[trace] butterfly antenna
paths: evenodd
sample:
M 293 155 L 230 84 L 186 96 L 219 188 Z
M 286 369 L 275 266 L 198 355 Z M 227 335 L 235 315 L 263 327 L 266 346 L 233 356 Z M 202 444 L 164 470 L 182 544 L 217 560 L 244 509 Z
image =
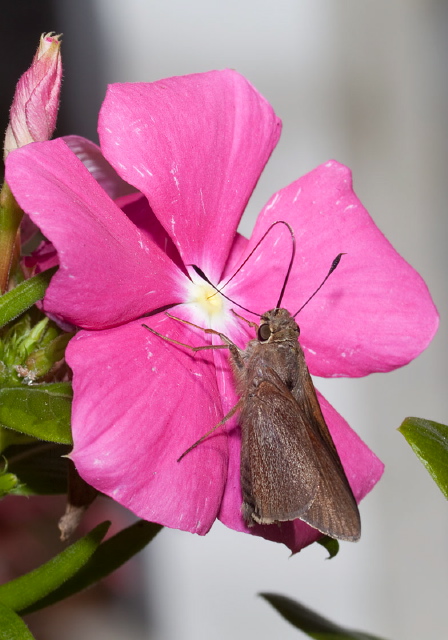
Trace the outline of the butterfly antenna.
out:
M 245 265 L 262 242 L 265 238 L 277 224 L 284 224 L 288 229 L 291 235 L 293 242 L 293 256 L 294 258 L 295 246 L 295 242 L 294 233 L 292 227 L 285 221 L 280 220 L 271 224 L 271 225 L 260 239 L 247 257 L 239 267 L 228 280 L 224 283 L 219 291 L 221 292 L 223 288 L 227 286 Z M 292 260 L 288 270 L 287 277 L 288 279 L 291 268 Z M 285 284 L 282 291 L 283 292 Z
M 340 253 L 333 261 L 329 271 L 324 279 L 317 289 L 314 292 L 299 309 L 292 317 L 296 317 L 300 312 L 310 301 L 318 292 L 323 286 L 327 280 L 336 268 L 340 262 L 341 258 L 346 253 Z
M 196 265 L 191 265 L 197 274 L 215 289 L 216 293 L 212 295 L 219 293 L 226 299 L 245 311 L 261 318 L 261 315 L 246 308 L 231 299 L 222 292 L 222 291 L 231 281 L 245 265 L 262 242 L 275 225 L 280 224 L 284 224 L 288 229 L 291 235 L 292 241 L 292 253 L 288 269 L 280 295 L 277 307 L 280 305 L 291 270 L 295 254 L 295 237 L 292 227 L 285 221 L 280 220 L 273 223 L 264 234 L 244 261 L 228 280 L 219 289 L 211 282 L 200 268 Z
M 286 287 L 294 261 L 296 248 L 295 236 L 293 230 L 288 223 L 284 222 L 290 231 L 292 243 L 292 247 L 291 256 L 287 272 L 284 281 L 282 289 L 280 293 L 279 299 L 277 303 L 276 308 L 280 308 L 280 307 Z
M 196 265 L 193 264 L 191 265 L 196 273 L 216 291 L 215 295 L 219 292 L 224 298 L 228 300 L 233 304 L 237 306 L 247 312 L 257 316 L 257 317 L 261 317 L 261 314 L 256 313 L 246 308 L 240 304 L 236 302 L 227 296 L 211 282 L 201 269 Z M 209 296 L 212 297 L 214 296 Z

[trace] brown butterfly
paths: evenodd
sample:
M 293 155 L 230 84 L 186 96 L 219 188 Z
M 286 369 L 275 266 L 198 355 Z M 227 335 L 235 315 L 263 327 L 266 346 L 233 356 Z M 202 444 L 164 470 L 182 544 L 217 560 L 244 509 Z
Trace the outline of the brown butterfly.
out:
M 361 528 L 358 507 L 322 413 L 302 349 L 298 341 L 300 330 L 294 318 L 319 290 L 339 263 L 342 253 L 337 256 L 323 282 L 294 316 L 280 305 L 294 257 L 294 250 L 277 307 L 261 315 L 259 325 L 235 314 L 256 330 L 257 338 L 249 342 L 244 350 L 240 349 L 225 335 L 212 329 L 202 329 L 208 333 L 215 333 L 221 337 L 223 344 L 194 347 L 169 339 L 143 324 L 147 329 L 165 339 L 195 351 L 213 348 L 228 348 L 240 398 L 236 406 L 211 430 L 182 454 L 181 459 L 239 410 L 242 439 L 241 452 L 241 484 L 243 497 L 242 514 L 247 525 L 276 523 L 300 519 L 329 537 L 353 541 L 359 540 Z M 209 280 L 199 268 L 195 267 L 196 272 L 210 284 Z M 167 314 L 174 319 L 190 324 L 186 321 Z M 283 222 L 289 229 L 294 240 L 294 235 L 288 224 Z
M 287 309 L 275 308 L 262 315 L 256 339 L 249 342 L 245 350 L 240 350 L 234 345 L 230 346 L 231 361 L 241 399 L 240 423 L 242 436 L 241 461 L 241 482 L 243 497 L 243 516 L 249 527 L 255 523 L 266 524 L 300 519 L 330 537 L 354 541 L 360 538 L 360 519 L 357 505 L 322 413 L 298 338 L 300 329 Z

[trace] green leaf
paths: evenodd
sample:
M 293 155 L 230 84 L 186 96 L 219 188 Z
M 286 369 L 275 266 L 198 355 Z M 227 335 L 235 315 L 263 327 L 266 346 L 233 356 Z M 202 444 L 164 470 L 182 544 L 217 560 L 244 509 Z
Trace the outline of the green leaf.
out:
M 0 426 L 15 430 L 42 440 L 65 444 L 72 444 L 70 425 L 72 391 L 70 383 L 52 383 L 45 384 L 9 387 L 0 388 Z
M 425 466 L 435 481 L 446 498 L 448 499 L 448 426 L 443 424 L 424 419 L 410 417 L 405 419 L 398 430 L 403 434 L 417 456 Z
M 260 595 L 266 600 L 288 621 L 294 626 L 302 631 L 310 637 L 316 640 L 382 640 L 378 636 L 374 636 L 369 634 L 344 628 L 337 625 L 316 613 L 310 609 L 288 597 L 271 593 L 261 593 Z
M 317 543 L 324 547 L 328 552 L 330 556 L 326 559 L 331 559 L 337 555 L 339 551 L 340 546 L 338 540 L 335 539 L 328 536 L 323 536 L 317 540 Z
M 12 610 L 4 605 L 0 601 L 0 640 L 34 640 L 34 636 L 30 632 L 27 626 L 21 618 Z
M 83 590 L 107 576 L 118 568 L 147 545 L 163 527 L 160 525 L 143 521 L 138 521 L 101 544 L 89 561 L 80 571 L 58 589 L 20 613 L 24 615 L 51 605 L 76 593 Z
M 42 495 L 67 494 L 68 460 L 65 456 L 69 453 L 71 447 L 49 443 L 44 443 L 35 441 L 31 445 L 13 446 L 7 449 L 4 454 L 7 459 L 8 471 L 18 478 L 19 484 L 11 493 L 24 496 L 35 495 Z
M 98 547 L 110 525 L 109 521 L 99 525 L 88 534 L 73 544 L 46 563 L 27 574 L 0 586 L 0 602 L 15 611 L 21 611 L 31 607 L 35 603 L 57 589 L 65 582 L 80 570 L 87 562 Z
M 23 313 L 39 300 L 43 298 L 51 279 L 58 267 L 57 266 L 40 273 L 25 281 L 7 293 L 0 297 L 0 327 L 4 326 L 9 322 Z

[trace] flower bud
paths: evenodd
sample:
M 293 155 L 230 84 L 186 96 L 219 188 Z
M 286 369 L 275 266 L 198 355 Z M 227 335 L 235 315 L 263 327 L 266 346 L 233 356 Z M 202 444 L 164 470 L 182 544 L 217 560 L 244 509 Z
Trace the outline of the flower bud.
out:
M 22 75 L 17 84 L 15 93 L 10 112 L 10 121 L 6 131 L 4 146 L 4 158 L 14 149 L 35 141 L 44 141 L 50 139 L 54 131 L 58 109 L 62 72 L 59 35 L 48 33 L 41 36 L 40 43 L 30 68 Z

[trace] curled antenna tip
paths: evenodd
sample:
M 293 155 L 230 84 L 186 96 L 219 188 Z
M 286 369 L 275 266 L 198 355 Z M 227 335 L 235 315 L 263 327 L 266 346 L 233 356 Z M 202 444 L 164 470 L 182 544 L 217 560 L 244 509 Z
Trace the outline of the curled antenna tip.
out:
M 345 254 L 347 253 L 343 252 L 339 254 L 338 255 L 333 261 L 329 271 L 329 275 L 335 270 L 339 263 L 343 255 L 347 255 Z
M 299 309 L 292 317 L 296 317 L 300 312 L 310 301 L 318 292 L 322 287 L 336 268 L 338 265 L 343 255 L 346 255 L 346 253 L 339 253 L 333 261 L 329 270 L 327 274 L 322 282 L 319 286 L 314 292 Z

